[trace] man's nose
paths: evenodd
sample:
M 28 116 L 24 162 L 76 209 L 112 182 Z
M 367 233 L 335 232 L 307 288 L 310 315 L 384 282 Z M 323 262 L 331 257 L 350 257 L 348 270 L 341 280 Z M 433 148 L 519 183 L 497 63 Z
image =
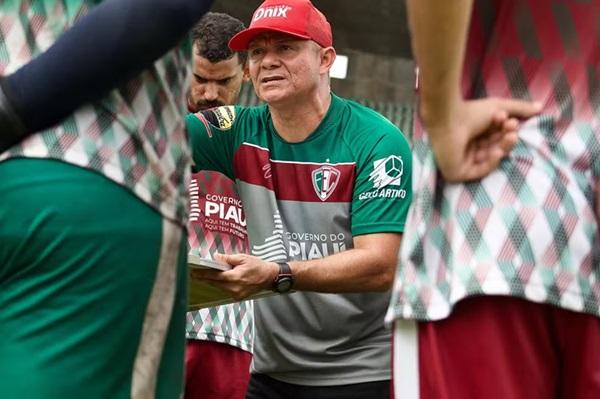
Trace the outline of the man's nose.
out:
M 205 84 L 203 96 L 206 101 L 213 101 L 217 99 L 218 97 L 218 88 L 216 84 L 212 83 L 209 83 Z
M 262 67 L 267 68 L 275 67 L 279 65 L 279 58 L 276 53 L 275 51 L 266 51 L 262 59 Z

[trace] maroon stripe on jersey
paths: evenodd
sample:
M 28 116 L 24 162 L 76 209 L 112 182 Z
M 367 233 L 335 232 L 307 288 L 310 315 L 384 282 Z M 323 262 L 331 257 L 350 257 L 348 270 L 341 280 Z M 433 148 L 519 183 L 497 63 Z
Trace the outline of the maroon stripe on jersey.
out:
M 263 186 L 269 190 L 274 191 L 272 175 L 272 169 L 269 157 L 270 153 L 268 150 L 255 146 L 244 143 L 235 151 L 233 160 L 234 174 L 236 178 L 248 183 Z
M 355 173 L 355 164 L 302 163 L 283 161 L 274 161 L 270 159 L 270 153 L 267 149 L 244 143 L 237 150 L 234 156 L 234 171 L 236 178 L 247 183 L 261 186 L 274 191 L 278 200 L 287 200 L 309 202 L 351 202 Z
M 211 138 L 213 137 L 212 132 L 210 125 L 206 119 L 206 117 L 200 112 L 196 113 L 193 115 L 204 124 L 207 135 Z

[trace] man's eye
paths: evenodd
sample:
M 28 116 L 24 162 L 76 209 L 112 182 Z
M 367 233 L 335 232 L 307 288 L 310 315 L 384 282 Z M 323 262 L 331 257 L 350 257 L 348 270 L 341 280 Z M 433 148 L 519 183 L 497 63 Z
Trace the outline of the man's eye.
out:
M 219 80 L 219 84 L 222 85 L 226 85 L 230 82 L 231 78 L 227 78 L 225 79 Z

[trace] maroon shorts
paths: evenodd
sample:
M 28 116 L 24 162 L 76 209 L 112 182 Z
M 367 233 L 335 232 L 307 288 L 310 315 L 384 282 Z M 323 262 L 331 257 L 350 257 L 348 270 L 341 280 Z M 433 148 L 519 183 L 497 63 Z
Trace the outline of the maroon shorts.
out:
M 187 345 L 185 357 L 185 399 L 244 399 L 245 397 L 250 375 L 249 371 L 252 355 L 248 352 L 226 344 L 197 340 L 187 340 Z
M 441 321 L 412 323 L 407 321 L 398 321 L 394 336 L 394 386 L 397 399 L 473 399 L 477 398 L 496 399 L 600 399 L 600 319 L 591 315 L 564 310 L 550 305 L 538 304 L 510 297 L 490 296 L 469 298 L 458 303 L 449 317 Z

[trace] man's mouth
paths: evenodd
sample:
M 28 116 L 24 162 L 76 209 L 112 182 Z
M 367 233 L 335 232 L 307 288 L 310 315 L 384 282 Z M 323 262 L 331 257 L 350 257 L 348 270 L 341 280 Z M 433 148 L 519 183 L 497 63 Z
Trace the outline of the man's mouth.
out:
M 284 78 L 280 76 L 269 76 L 261 79 L 261 83 L 268 83 L 270 82 L 283 80 Z

